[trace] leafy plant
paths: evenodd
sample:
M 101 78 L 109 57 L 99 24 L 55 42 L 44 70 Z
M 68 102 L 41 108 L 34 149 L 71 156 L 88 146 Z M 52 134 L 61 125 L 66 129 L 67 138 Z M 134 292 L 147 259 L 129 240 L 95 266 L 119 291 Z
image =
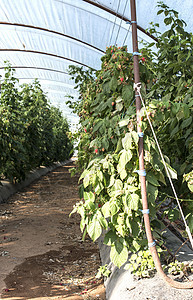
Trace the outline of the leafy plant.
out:
M 100 266 L 97 273 L 96 278 L 101 278 L 102 276 L 106 277 L 110 277 L 108 276 L 112 273 L 111 272 L 108 268 L 108 265 L 107 264 L 103 266 Z
M 73 148 L 72 143 L 69 139 L 68 135 L 69 129 L 68 124 L 66 120 L 58 109 L 50 105 L 46 96 L 37 80 L 30 84 L 25 84 L 19 87 L 19 81 L 14 76 L 15 70 L 11 68 L 11 64 L 7 63 L 5 69 L 5 77 L 1 84 L 0 111 L 0 148 L 1 152 L 0 159 L 0 175 L 11 180 L 12 182 L 16 182 L 25 178 L 27 172 L 41 165 L 49 165 L 56 161 L 62 161 L 70 157 Z
M 137 132 L 133 85 L 134 80 L 133 71 L 133 55 L 127 52 L 127 47 L 109 46 L 102 58 L 101 69 L 95 72 L 85 72 L 81 69 L 74 67 L 70 69 L 70 74 L 77 78 L 77 83 L 81 91 L 78 107 L 74 106 L 80 117 L 80 128 L 76 135 L 80 140 L 78 147 L 78 168 L 83 171 L 80 180 L 80 196 L 81 200 L 74 208 L 72 213 L 77 212 L 81 215 L 80 227 L 83 233 L 83 240 L 87 233 L 95 242 L 104 230 L 104 243 L 111 247 L 110 255 L 111 261 L 120 268 L 127 260 L 129 251 L 134 252 L 147 251 L 147 243 L 143 221 L 139 179 L 137 172 L 139 168 L 138 137 Z M 165 17 L 164 22 L 171 28 L 163 34 L 156 32 L 157 24 L 153 27 L 158 39 L 156 44 L 150 44 L 141 50 L 142 56 L 139 63 L 142 86 L 141 92 L 145 100 L 148 115 L 151 120 L 161 146 L 169 171 L 181 200 L 188 220 L 191 231 L 193 231 L 193 216 L 191 212 L 192 197 L 190 177 L 183 177 L 184 173 L 191 174 L 193 160 L 193 124 L 192 120 L 193 90 L 190 82 L 191 78 L 192 55 L 190 51 L 192 44 L 192 35 L 183 30 L 184 22 L 178 19 L 178 13 L 160 2 L 158 14 L 164 13 Z M 152 137 L 151 129 L 148 124 L 145 111 L 142 107 L 140 114 L 140 125 L 144 134 L 144 160 L 146 173 L 147 193 L 150 211 L 150 220 L 154 236 L 160 244 L 162 239 L 160 231 L 162 224 L 156 213 L 167 197 L 173 201 L 172 189 L 168 186 L 168 179 L 156 145 Z M 180 217 L 178 209 L 171 205 L 167 207 L 168 215 L 171 222 Z M 164 211 L 160 209 L 161 218 L 165 217 Z M 157 46 L 157 52 L 152 51 L 152 46 Z M 148 271 L 144 268 L 140 273 Z
M 129 263 L 123 268 L 126 270 L 128 270 L 133 273 L 138 277 L 140 278 L 151 277 L 152 275 L 155 271 L 155 267 L 153 259 L 151 254 L 149 250 L 144 250 L 146 251 L 139 251 L 138 253 L 134 254 L 132 254 L 129 260 Z

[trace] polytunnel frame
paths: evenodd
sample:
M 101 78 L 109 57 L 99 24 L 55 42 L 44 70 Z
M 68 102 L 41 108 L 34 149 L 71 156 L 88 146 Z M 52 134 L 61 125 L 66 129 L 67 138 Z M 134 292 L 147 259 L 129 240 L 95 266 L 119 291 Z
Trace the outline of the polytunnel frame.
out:
M 106 53 L 103 50 L 93 45 L 75 37 L 66 34 L 52 29 L 39 26 L 32 25 L 25 23 L 12 22 L 8 22 L 2 21 L 0 24 L 1 25 L 17 27 L 32 29 L 50 33 L 56 35 L 64 37 L 70 40 L 76 41 L 80 46 L 84 45 L 92 50 L 96 50 L 102 54 Z M 8 48 L 10 49 L 0 49 L 1 52 L 6 51 L 4 52 L 9 52 L 14 51 L 12 52 L 31 53 L 35 53 L 41 55 L 46 55 L 51 57 L 55 57 L 61 59 L 71 62 L 74 65 L 78 64 L 84 67 L 89 68 L 90 66 L 74 59 L 52 53 L 45 52 L 41 51 L 26 49 L 14 49 Z M 122 21 L 123 20 L 130 24 L 131 24 L 131 20 L 123 15 L 125 13 L 121 14 L 105 6 L 90 0 L 82 0 L 90 5 L 95 6 L 111 15 L 114 15 Z M 64 72 L 56 69 L 42 68 L 41 65 L 32 67 L 28 66 L 16 65 L 12 68 L 19 69 L 32 69 L 43 70 L 52 71 L 58 73 Z M 112 22 L 103 16 L 102 16 L 91 11 L 81 7 L 80 10 L 87 11 L 90 15 L 95 14 L 104 19 L 108 22 Z M 145 29 L 138 25 L 138 29 L 156 41 L 156 38 L 145 30 Z M 71 3 L 70 2 L 70 6 L 78 8 L 78 6 Z M 31 79 L 31 77 L 29 76 L 24 78 L 20 77 L 19 79 Z M 56 81 L 55 79 L 51 80 L 49 77 L 47 80 L 52 82 Z M 66 2 L 60 1 L 63 6 Z M 39 76 L 38 80 L 42 80 L 41 76 Z M 74 86 L 73 82 L 70 86 Z
M 106 52 L 101 49 L 95 46 L 77 38 L 68 35 L 61 32 L 57 31 L 47 28 L 26 24 L 11 22 L 0 22 L 0 25 L 7 25 L 17 27 L 22 27 L 32 29 L 39 30 L 47 32 L 65 37 L 69 39 L 71 39 L 78 42 L 78 43 L 83 44 L 96 50 L 104 54 Z M 116 12 L 107 7 L 100 4 L 92 1 L 90 0 L 83 0 L 83 2 L 89 3 L 89 4 L 99 8 L 107 12 L 112 15 L 116 16 L 118 18 L 127 22 L 131 25 L 131 20 L 123 15 Z M 83 66 L 88 67 L 90 67 L 89 66 L 78 61 L 54 54 L 45 52 L 32 50 L 18 49 L 13 49 L 9 48 L 11 49 L 0 49 L 0 51 L 30 52 L 31 53 L 43 54 L 53 56 L 59 58 L 65 59 L 75 63 L 77 63 Z M 157 38 L 151 34 L 142 27 L 138 25 L 137 24 L 137 28 L 151 38 L 157 42 Z M 22 68 L 22 65 L 17 67 Z M 89 11 L 90 14 L 94 14 L 93 13 Z M 76 7 L 78 6 L 73 6 Z

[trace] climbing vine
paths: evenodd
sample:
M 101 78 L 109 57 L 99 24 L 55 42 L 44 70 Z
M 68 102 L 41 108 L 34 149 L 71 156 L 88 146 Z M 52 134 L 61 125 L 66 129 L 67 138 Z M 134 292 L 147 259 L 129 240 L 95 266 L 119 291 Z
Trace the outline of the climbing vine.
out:
M 127 47 L 109 46 L 102 58 L 101 70 L 95 72 L 91 71 L 86 73 L 83 69 L 71 67 L 69 73 L 76 78 L 77 87 L 81 88 L 79 102 L 73 109 L 79 114 L 81 126 L 77 134 L 80 140 L 78 148 L 78 169 L 83 170 L 80 180 L 80 193 L 81 201 L 77 203 L 72 212 L 78 212 L 81 216 L 80 228 L 83 233 L 83 240 L 87 233 L 95 242 L 104 231 L 104 243 L 111 247 L 110 255 L 111 261 L 120 268 L 127 260 L 129 251 L 133 252 L 146 251 L 148 246 L 143 221 L 139 177 L 137 172 L 139 168 L 138 153 L 138 137 L 136 126 L 136 118 L 133 85 L 133 55 L 127 52 Z M 192 46 L 192 35 L 184 31 L 184 22 L 178 19 L 178 13 L 160 2 L 158 14 L 165 14 L 164 22 L 171 28 L 163 34 L 157 33 L 158 43 L 146 45 L 141 51 L 142 55 L 139 59 L 140 63 L 140 74 L 142 85 L 142 95 L 145 100 L 148 114 L 158 137 L 168 168 L 186 212 L 191 231 L 193 231 L 193 217 L 191 212 L 192 198 L 192 170 L 193 148 L 192 122 L 193 90 L 191 83 L 191 67 L 193 58 L 190 50 Z M 175 206 L 172 194 L 157 147 L 152 136 L 145 111 L 142 107 L 140 115 L 141 120 L 140 125 L 144 134 L 144 153 L 148 202 L 149 202 L 151 226 L 158 246 L 162 247 L 163 241 L 161 230 L 163 226 L 162 219 L 166 216 L 166 211 L 163 207 L 165 199 L 171 199 L 171 205 L 167 207 L 167 214 L 172 222 L 180 217 L 179 212 Z M 162 217 L 157 216 L 158 209 Z M 155 33 L 156 24 L 152 27 Z M 142 271 L 146 272 L 145 266 Z

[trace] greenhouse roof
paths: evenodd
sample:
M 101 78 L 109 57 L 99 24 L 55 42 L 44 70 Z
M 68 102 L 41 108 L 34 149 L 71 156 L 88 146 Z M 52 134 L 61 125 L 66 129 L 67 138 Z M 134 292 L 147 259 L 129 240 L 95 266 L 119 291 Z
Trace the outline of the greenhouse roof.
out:
M 20 79 L 20 83 L 32 81 L 34 78 L 38 78 L 45 92 L 47 92 L 52 103 L 60 106 L 72 124 L 77 124 L 77 117 L 72 115 L 65 103 L 66 100 L 65 96 L 70 94 L 77 98 L 78 94 L 74 89 L 75 83 L 71 80 L 67 70 L 69 65 L 74 65 L 99 69 L 101 64 L 101 58 L 107 46 L 117 44 L 118 46 L 127 45 L 128 51 L 132 52 L 132 45 L 130 7 L 130 0 L 124 0 L 52 0 L 0 0 L 0 65 L 1 73 L 3 73 L 4 61 L 8 60 L 16 70 L 16 77 Z M 151 41 L 153 37 L 148 34 L 145 30 L 149 27 L 149 22 L 160 23 L 159 31 L 164 31 L 165 27 L 162 16 L 157 16 L 157 1 L 152 1 L 136 0 L 138 35 L 139 40 Z M 193 20 L 190 13 L 193 9 L 193 1 L 189 0 L 165 0 L 164 3 L 179 12 L 179 17 L 183 19 L 187 24 L 187 31 L 192 31 L 193 25 Z

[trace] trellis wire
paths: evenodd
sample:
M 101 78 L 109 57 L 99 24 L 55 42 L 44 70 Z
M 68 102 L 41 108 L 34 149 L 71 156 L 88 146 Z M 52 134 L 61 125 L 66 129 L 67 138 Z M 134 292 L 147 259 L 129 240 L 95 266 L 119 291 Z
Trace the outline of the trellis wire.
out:
M 117 41 L 119 34 L 120 30 L 123 19 L 124 14 L 126 9 L 127 3 L 128 5 L 128 0 L 127 0 L 125 4 L 125 5 L 122 16 L 121 20 L 117 34 L 115 41 L 115 46 Z
M 141 84 L 138 83 L 136 86 L 138 92 L 141 100 L 141 102 L 144 108 L 148 121 L 154 137 L 156 143 L 163 163 L 172 189 L 177 203 L 182 217 L 183 221 L 185 225 L 186 231 L 188 235 L 192 247 L 193 249 L 193 239 L 191 234 L 190 229 L 187 223 L 183 212 L 181 206 L 175 189 L 167 166 L 162 152 L 158 141 L 150 119 L 148 115 L 148 113 L 145 104 L 141 95 L 140 88 L 141 88 Z
M 109 44 L 110 45 L 112 38 L 114 30 L 117 17 L 117 16 L 119 9 L 121 0 L 119 0 L 118 7 L 116 12 L 115 21 L 114 22 L 112 31 L 110 39 Z

